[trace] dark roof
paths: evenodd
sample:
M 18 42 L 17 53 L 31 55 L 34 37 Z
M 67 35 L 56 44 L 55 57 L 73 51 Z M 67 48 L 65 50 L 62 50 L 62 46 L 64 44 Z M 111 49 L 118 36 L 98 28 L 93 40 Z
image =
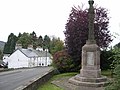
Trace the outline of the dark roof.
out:
M 38 55 L 34 52 L 32 51 L 34 50 L 28 49 L 19 49 L 23 54 L 30 58 L 33 57 L 38 57 Z
M 4 54 L 4 56 L 8 56 L 9 58 L 10 54 Z
M 35 53 L 40 57 L 47 57 L 45 56 L 50 57 L 51 57 L 51 54 L 48 52 L 44 51 L 34 50 Z
M 24 55 L 30 58 L 33 57 L 47 57 L 45 56 L 50 57 L 51 57 L 51 54 L 49 52 L 36 50 L 32 49 L 19 49 Z

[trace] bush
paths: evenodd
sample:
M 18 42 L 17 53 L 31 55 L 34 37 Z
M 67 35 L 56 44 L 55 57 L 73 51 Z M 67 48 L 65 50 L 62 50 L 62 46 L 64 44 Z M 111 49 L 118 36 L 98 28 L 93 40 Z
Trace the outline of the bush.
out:
M 118 65 L 114 70 L 114 81 L 113 79 L 105 89 L 106 90 L 120 90 L 120 65 Z
M 114 80 L 111 81 L 109 85 L 104 89 L 107 90 L 120 90 L 120 48 L 115 47 L 115 48 L 111 51 L 115 54 L 110 57 L 113 58 L 113 61 L 111 65 L 111 69 L 113 72 L 112 71 L 112 75 L 114 79 Z
M 114 59 L 112 56 L 115 54 L 110 50 L 108 51 L 103 50 L 105 51 L 101 51 L 100 60 L 100 65 L 102 70 L 112 69 L 111 68 L 111 66 L 110 66 L 112 63 Z
M 63 51 L 60 51 L 54 54 L 53 59 L 53 65 L 58 69 L 60 73 L 68 72 L 72 71 L 74 66 L 71 58 L 65 50 L 61 50 Z

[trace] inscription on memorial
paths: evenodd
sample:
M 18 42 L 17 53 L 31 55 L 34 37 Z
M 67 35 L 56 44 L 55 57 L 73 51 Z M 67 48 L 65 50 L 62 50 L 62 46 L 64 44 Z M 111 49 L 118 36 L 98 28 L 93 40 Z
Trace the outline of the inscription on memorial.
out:
M 87 52 L 87 65 L 94 65 L 94 53 L 92 52 Z

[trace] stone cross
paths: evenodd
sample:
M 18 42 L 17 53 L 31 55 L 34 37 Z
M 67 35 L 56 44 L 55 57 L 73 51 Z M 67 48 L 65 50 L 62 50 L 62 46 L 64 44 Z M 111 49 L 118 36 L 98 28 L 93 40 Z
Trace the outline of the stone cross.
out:
M 92 43 L 90 44 L 95 43 L 96 43 L 95 39 L 94 38 L 94 7 L 93 6 L 94 2 L 95 1 L 92 0 L 88 1 L 89 5 L 89 10 L 88 15 L 89 13 L 89 20 L 88 18 L 89 22 L 89 27 L 88 25 L 89 29 L 89 33 L 87 43 Z

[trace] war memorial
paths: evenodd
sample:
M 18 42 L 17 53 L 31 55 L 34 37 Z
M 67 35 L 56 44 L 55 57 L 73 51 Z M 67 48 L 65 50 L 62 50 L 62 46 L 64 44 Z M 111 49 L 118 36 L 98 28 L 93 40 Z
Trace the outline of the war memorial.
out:
M 69 79 L 68 82 L 75 85 L 79 86 L 96 87 L 100 87 L 104 86 L 107 80 L 106 76 L 102 76 L 101 74 L 100 63 L 100 49 L 98 45 L 96 43 L 94 36 L 94 16 L 95 18 L 93 3 L 94 5 L 94 1 L 92 0 L 90 0 L 88 1 L 89 5 L 89 9 L 88 13 L 89 17 L 88 15 L 89 19 L 88 18 L 89 22 L 89 27 L 88 25 L 89 31 L 88 40 L 87 40 L 85 45 L 82 48 L 82 60 L 80 74 L 77 75 Z

